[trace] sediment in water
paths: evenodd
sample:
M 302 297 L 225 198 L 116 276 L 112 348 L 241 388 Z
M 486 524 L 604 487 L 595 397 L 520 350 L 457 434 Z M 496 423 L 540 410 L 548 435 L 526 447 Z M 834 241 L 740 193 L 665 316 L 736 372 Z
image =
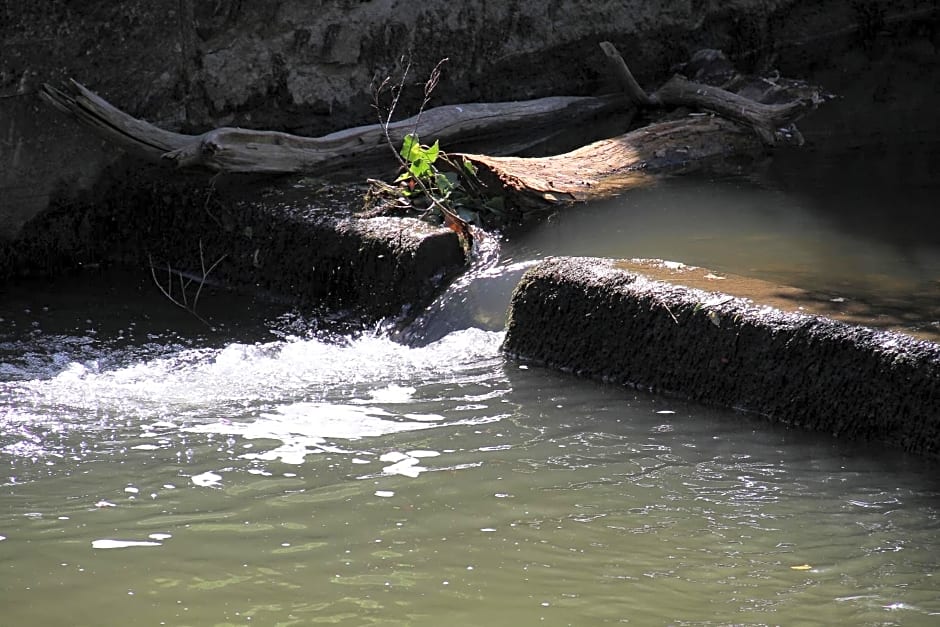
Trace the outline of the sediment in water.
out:
M 616 261 L 592 258 L 552 258 L 527 271 L 513 295 L 503 350 L 511 357 L 618 384 L 632 386 L 753 413 L 800 428 L 831 433 L 839 437 L 868 440 L 934 458 L 940 457 L 940 345 L 901 333 L 848 324 L 817 315 L 785 311 L 742 298 L 648 278 Z

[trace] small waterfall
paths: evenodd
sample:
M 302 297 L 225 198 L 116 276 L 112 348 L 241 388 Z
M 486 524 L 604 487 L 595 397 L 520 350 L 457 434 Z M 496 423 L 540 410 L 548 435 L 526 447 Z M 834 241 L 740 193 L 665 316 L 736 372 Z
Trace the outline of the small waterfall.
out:
M 471 268 L 452 283 L 426 310 L 404 329 L 393 335 L 395 339 L 412 347 L 424 346 L 437 341 L 453 332 L 473 328 L 489 331 L 500 331 L 505 327 L 507 309 L 512 292 L 523 272 L 536 261 L 515 262 L 511 259 L 502 259 L 499 235 L 484 233 L 475 228 L 475 237 Z

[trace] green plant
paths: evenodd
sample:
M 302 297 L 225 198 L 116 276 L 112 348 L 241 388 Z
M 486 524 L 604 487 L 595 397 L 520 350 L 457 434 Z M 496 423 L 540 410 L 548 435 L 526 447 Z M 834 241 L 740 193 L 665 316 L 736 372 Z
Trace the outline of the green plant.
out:
M 499 222 L 503 214 L 502 197 L 487 197 L 478 178 L 475 165 L 467 159 L 452 157 L 443 151 L 438 140 L 429 145 L 422 143 L 418 132 L 421 116 L 430 99 L 432 92 L 439 81 L 444 59 L 436 65 L 424 86 L 423 99 L 410 131 L 402 137 L 400 148 L 390 132 L 392 118 L 405 84 L 410 65 L 402 59 L 403 68 L 401 78 L 395 82 L 388 76 L 374 87 L 373 102 L 386 140 L 400 166 L 400 172 L 392 184 L 371 179 L 367 201 L 370 214 L 417 212 L 424 219 L 442 223 L 458 233 L 468 250 L 472 245 L 473 235 L 470 225 L 483 226 L 482 214 L 493 219 L 489 225 Z M 389 100 L 387 105 L 382 105 L 386 95 Z
M 468 194 L 463 181 L 458 173 L 459 169 L 449 156 L 441 151 L 438 139 L 430 146 L 421 144 L 417 135 L 412 132 L 405 136 L 399 153 L 403 160 L 402 172 L 394 182 L 403 188 L 402 192 L 405 197 L 425 195 L 433 199 L 432 206 L 442 205 L 458 214 L 460 201 L 468 199 Z M 474 167 L 470 162 L 463 160 L 463 165 L 469 174 L 475 174 Z M 439 168 L 437 163 L 443 163 L 445 170 Z
M 416 134 L 410 133 L 404 137 L 400 152 L 402 173 L 394 180 L 398 193 L 410 202 L 413 208 L 438 214 L 446 221 L 451 217 L 482 227 L 481 213 L 500 215 L 502 198 L 485 198 L 480 189 L 476 167 L 467 159 L 456 160 L 441 150 L 438 139 L 430 146 L 421 143 Z
M 417 135 L 410 133 L 405 136 L 399 153 L 404 161 L 404 172 L 395 180 L 395 184 L 404 184 L 407 188 L 406 197 L 417 190 L 426 189 L 428 193 L 432 193 L 440 201 L 446 201 L 458 183 L 455 173 L 442 173 L 435 165 L 441 155 L 439 144 L 437 140 L 430 146 L 422 145 Z

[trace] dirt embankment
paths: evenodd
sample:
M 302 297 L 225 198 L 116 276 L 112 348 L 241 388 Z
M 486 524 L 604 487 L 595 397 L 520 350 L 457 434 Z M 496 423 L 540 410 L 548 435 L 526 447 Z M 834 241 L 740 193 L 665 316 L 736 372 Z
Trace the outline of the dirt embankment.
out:
M 450 2 L 433 0 L 418 3 L 393 0 L 330 0 L 312 5 L 301 0 L 266 0 L 262 2 L 174 0 L 130 0 L 125 2 L 48 0 L 40 3 L 0 2 L 0 36 L 5 44 L 0 67 L 0 242 L 15 238 L 24 224 L 55 200 L 91 187 L 114 158 L 96 138 L 38 101 L 36 93 L 41 83 L 77 79 L 126 111 L 171 130 L 196 131 L 225 125 L 281 130 L 310 136 L 374 120 L 370 86 L 374 78 L 400 72 L 402 55 L 410 56 L 415 83 L 420 83 L 439 58 L 451 58 L 435 96 L 435 103 L 511 100 L 558 94 L 592 94 L 616 89 L 606 72 L 596 44 L 604 39 L 614 42 L 631 62 L 641 82 L 654 82 L 698 47 L 720 47 L 745 66 L 773 61 L 775 46 L 872 19 L 854 3 L 787 0 L 737 0 L 733 2 L 563 1 Z M 421 87 L 417 85 L 405 92 L 399 111 L 413 114 Z M 902 3 L 868 2 L 898 12 L 917 8 L 921 3 L 911 0 Z

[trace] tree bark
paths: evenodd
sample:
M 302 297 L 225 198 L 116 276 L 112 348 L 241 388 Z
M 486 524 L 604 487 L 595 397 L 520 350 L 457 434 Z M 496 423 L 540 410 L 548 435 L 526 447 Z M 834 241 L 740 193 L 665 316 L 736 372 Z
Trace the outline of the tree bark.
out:
M 814 90 L 805 91 L 791 102 L 778 105 L 763 104 L 722 89 L 693 82 L 677 74 L 650 96 L 640 87 L 615 47 L 606 41 L 601 46 L 626 94 L 597 98 L 557 97 L 523 102 L 451 105 L 434 108 L 406 120 L 347 129 L 313 139 L 279 132 L 229 128 L 215 129 L 197 136 L 168 132 L 124 113 L 73 80 L 64 92 L 47 85 L 42 90 L 43 98 L 123 148 L 155 161 L 170 161 L 180 167 L 201 167 L 220 172 L 272 173 L 322 172 L 357 163 L 366 156 L 397 149 L 408 132 L 449 143 L 526 128 L 550 128 L 607 112 L 632 108 L 684 107 L 708 111 L 658 123 L 557 156 L 538 158 L 504 157 L 466 153 L 462 157 L 476 166 L 480 181 L 491 195 L 504 195 L 509 202 L 523 209 L 605 197 L 651 182 L 657 175 L 686 171 L 731 155 L 755 156 L 781 140 L 802 139 L 791 123 L 822 100 Z
M 651 99 L 654 103 L 666 106 L 679 106 L 690 107 L 713 112 L 727 119 L 738 122 L 754 130 L 766 145 L 775 145 L 781 138 L 779 130 L 794 122 L 805 114 L 817 102 L 804 100 L 797 100 L 777 105 L 763 104 L 720 88 L 692 82 L 679 75 L 675 75 L 654 93 Z
M 474 154 L 460 155 L 476 166 L 478 178 L 491 195 L 507 194 L 507 203 L 529 210 L 560 203 L 585 201 L 606 198 L 630 189 L 650 185 L 659 175 L 693 171 L 712 160 L 734 155 L 758 156 L 765 148 L 755 134 L 737 124 L 719 117 L 698 115 L 671 121 L 652 124 L 615 138 L 599 141 L 565 154 L 541 158 L 498 157 Z
M 389 139 L 396 148 L 407 133 L 416 133 L 421 137 L 438 139 L 444 143 L 477 139 L 524 127 L 533 129 L 533 143 L 541 139 L 540 129 L 552 130 L 563 122 L 569 123 L 625 108 L 627 101 L 623 96 L 591 97 L 553 97 L 521 102 L 481 103 L 441 106 L 424 111 L 421 115 L 388 124 L 387 131 L 379 124 L 351 128 L 316 138 L 302 137 L 280 132 L 234 128 L 218 128 L 199 135 L 187 135 L 164 130 L 121 111 L 77 82 L 72 81 L 64 91 L 46 84 L 40 93 L 44 100 L 72 116 L 107 140 L 134 154 L 154 162 L 169 161 L 180 167 L 201 167 L 220 172 L 247 173 L 280 173 L 329 171 L 353 164 L 365 157 L 390 151 Z

